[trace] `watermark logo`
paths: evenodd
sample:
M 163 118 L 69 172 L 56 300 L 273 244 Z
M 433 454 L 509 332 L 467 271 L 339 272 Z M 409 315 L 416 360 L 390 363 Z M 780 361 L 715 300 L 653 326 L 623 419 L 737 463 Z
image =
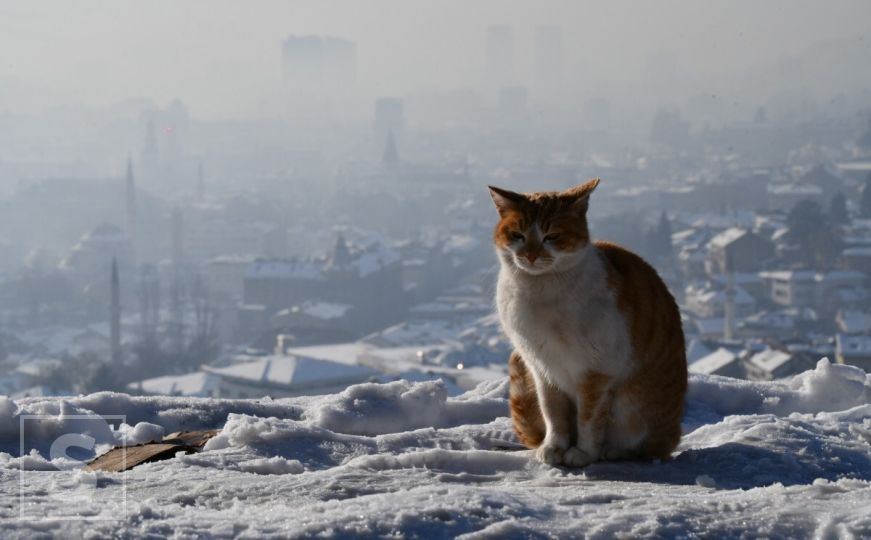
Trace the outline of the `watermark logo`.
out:
M 113 427 L 126 422 L 126 415 L 67 415 L 60 416 L 54 415 L 20 415 L 19 517 L 23 520 L 116 520 L 126 515 L 126 474 L 111 474 L 89 470 L 87 466 L 96 456 L 114 446 Z M 32 448 L 38 450 L 40 457 L 31 453 Z M 126 460 L 126 451 L 121 454 L 122 460 Z

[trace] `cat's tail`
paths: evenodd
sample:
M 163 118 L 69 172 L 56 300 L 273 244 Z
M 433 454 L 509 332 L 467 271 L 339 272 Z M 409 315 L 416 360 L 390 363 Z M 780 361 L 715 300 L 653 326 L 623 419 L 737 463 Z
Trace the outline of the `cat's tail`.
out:
M 511 413 L 514 430 L 521 442 L 529 448 L 534 448 L 540 445 L 545 436 L 546 430 L 543 418 L 540 409 L 533 376 L 518 353 L 514 350 L 509 359 L 510 390 L 509 390 Z

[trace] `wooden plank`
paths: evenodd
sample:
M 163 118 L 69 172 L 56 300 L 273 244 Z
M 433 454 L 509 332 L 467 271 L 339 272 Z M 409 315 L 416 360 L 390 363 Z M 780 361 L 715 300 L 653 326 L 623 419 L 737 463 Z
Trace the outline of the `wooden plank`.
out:
M 148 463 L 172 458 L 179 452 L 192 453 L 197 452 L 196 448 L 178 444 L 168 443 L 148 443 L 130 447 L 117 447 L 91 461 L 85 469 L 91 471 L 119 472 L 128 470 L 143 463 Z
M 201 449 L 208 440 L 212 438 L 220 432 L 220 430 L 207 430 L 205 431 L 184 431 L 176 432 L 166 435 L 163 440 L 164 443 L 172 443 L 181 444 Z
M 129 470 L 141 464 L 159 461 L 175 457 L 178 452 L 191 453 L 199 452 L 208 440 L 215 436 L 221 430 L 208 430 L 204 431 L 184 431 L 171 433 L 159 442 L 154 441 L 129 447 L 120 446 L 114 448 L 91 461 L 84 469 L 90 471 L 120 472 Z

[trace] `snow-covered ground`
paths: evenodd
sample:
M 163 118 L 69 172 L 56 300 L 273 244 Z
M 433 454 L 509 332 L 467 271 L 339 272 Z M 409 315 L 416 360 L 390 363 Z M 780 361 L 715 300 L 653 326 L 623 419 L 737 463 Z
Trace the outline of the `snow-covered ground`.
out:
M 781 382 L 761 383 L 692 374 L 682 443 L 672 460 L 660 463 L 598 463 L 581 470 L 555 468 L 532 461 L 529 451 L 519 449 L 507 418 L 506 381 L 489 381 L 459 397 L 448 398 L 441 381 L 362 384 L 335 395 L 277 400 L 222 400 L 125 396 L 105 393 L 75 398 L 31 398 L 15 402 L 0 397 L 0 538 L 47 536 L 94 536 L 334 537 L 373 536 L 498 538 L 559 536 L 750 537 L 871 537 L 871 376 L 860 370 L 822 360 L 815 369 Z M 75 433 L 92 436 L 97 452 L 122 439 L 133 445 L 175 430 L 222 427 L 223 431 L 200 453 L 142 466 L 126 473 L 93 475 L 73 470 L 73 461 L 60 457 L 47 461 Z M 114 430 L 92 415 L 125 415 L 127 423 Z

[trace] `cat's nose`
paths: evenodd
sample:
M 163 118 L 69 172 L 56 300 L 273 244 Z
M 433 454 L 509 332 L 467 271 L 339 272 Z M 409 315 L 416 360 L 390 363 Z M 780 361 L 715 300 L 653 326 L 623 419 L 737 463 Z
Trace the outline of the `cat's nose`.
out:
M 530 264 L 534 264 L 535 260 L 537 260 L 538 256 L 538 254 L 530 253 L 529 252 L 526 256 Z

